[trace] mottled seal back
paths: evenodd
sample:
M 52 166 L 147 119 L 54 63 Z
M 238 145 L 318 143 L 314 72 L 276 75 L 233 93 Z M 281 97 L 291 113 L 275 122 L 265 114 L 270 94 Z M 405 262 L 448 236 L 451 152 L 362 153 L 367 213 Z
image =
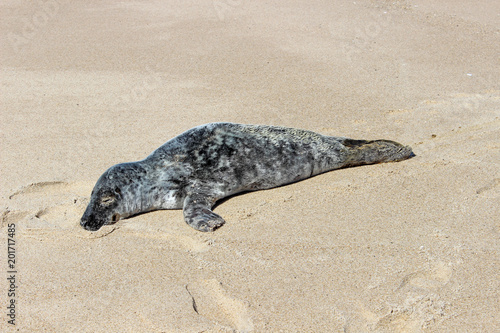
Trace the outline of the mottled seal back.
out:
M 273 126 L 226 123 L 211 123 L 191 129 L 168 141 L 144 160 L 116 165 L 107 170 L 98 180 L 92 193 L 90 202 L 81 220 L 81 225 L 88 230 L 97 230 L 102 226 L 136 214 L 159 209 L 183 209 L 186 222 L 199 231 L 212 231 L 223 224 L 224 220 L 210 209 L 217 200 L 244 191 L 267 189 L 305 179 L 324 172 L 344 167 L 402 160 L 414 156 L 410 147 L 388 140 L 369 141 L 327 136 L 305 130 Z

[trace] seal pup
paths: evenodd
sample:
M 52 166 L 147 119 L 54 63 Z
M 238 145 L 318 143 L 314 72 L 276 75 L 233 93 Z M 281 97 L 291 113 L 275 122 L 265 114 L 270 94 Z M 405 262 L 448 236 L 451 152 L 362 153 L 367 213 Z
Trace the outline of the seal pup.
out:
M 399 161 L 415 156 L 410 147 L 388 140 L 355 140 L 343 137 L 326 136 L 307 130 L 274 126 L 237 124 L 233 123 L 209 123 L 191 129 L 170 140 L 141 161 L 118 164 L 108 169 L 98 180 L 92 192 L 90 201 L 81 219 L 81 227 L 94 232 L 106 225 L 137 214 L 160 209 L 182 209 L 186 223 L 198 231 L 212 231 L 225 223 L 224 219 L 211 210 L 216 201 L 240 192 L 268 189 L 301 180 L 339 168 L 384 162 Z

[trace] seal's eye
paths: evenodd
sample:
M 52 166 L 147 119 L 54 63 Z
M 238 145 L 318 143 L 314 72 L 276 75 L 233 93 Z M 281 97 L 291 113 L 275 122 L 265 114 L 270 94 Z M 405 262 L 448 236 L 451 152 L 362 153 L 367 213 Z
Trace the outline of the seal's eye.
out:
M 101 199 L 101 203 L 106 205 L 111 203 L 114 202 L 115 198 L 110 196 L 106 197 L 104 197 Z

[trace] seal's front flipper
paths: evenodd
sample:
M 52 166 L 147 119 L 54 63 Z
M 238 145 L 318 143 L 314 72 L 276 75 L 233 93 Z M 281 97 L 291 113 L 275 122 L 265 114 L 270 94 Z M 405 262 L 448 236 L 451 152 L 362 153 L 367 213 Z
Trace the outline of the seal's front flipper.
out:
M 183 209 L 184 217 L 187 224 L 199 231 L 206 232 L 212 231 L 223 225 L 225 221 L 222 217 L 212 211 L 211 208 L 214 203 L 214 200 L 209 200 L 206 196 L 198 195 L 188 195 L 185 200 Z

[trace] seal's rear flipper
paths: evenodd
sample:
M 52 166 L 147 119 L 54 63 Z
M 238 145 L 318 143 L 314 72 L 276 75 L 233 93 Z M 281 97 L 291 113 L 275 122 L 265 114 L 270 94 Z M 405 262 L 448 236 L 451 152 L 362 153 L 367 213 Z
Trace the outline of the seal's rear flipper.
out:
M 199 231 L 206 232 L 212 231 L 218 228 L 224 224 L 225 220 L 220 216 L 212 211 L 211 208 L 213 204 L 206 196 L 200 195 L 188 195 L 184 202 L 183 212 L 186 223 L 195 229 Z
M 353 166 L 378 163 L 400 161 L 416 156 L 412 151 L 411 147 L 402 145 L 403 144 L 388 140 L 374 140 L 372 141 L 360 140 L 345 139 L 340 142 L 349 150 L 348 157 L 344 166 Z

